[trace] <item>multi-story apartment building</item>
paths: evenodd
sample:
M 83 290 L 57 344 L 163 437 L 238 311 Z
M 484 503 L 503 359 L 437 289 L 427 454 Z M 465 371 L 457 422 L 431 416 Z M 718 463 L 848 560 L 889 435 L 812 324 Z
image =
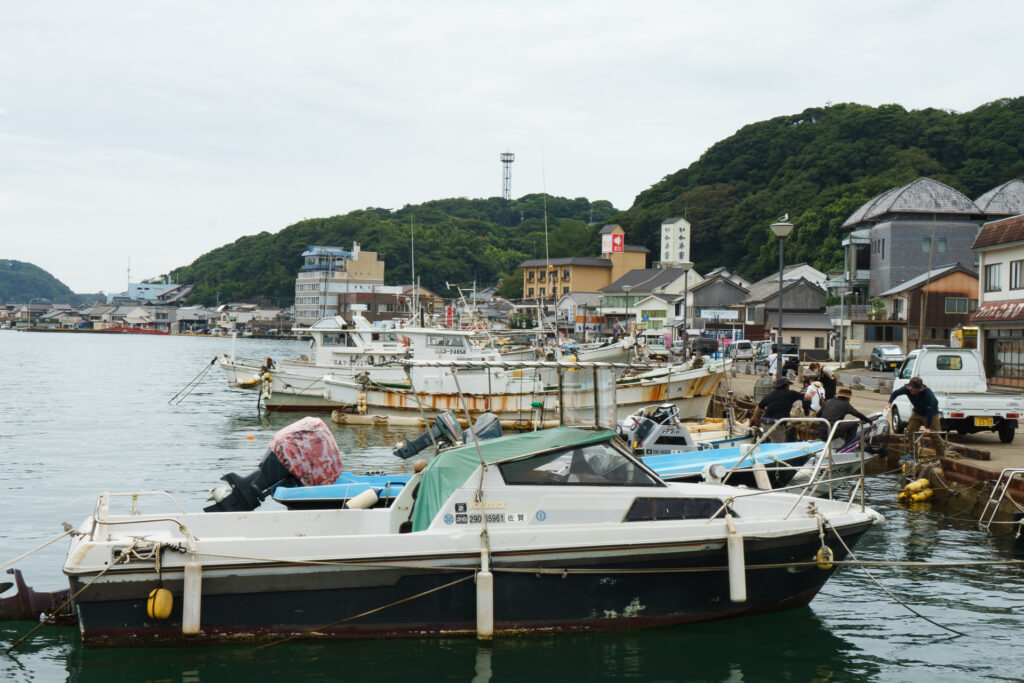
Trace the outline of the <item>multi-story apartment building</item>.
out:
M 983 356 L 989 381 L 994 386 L 1024 388 L 1024 214 L 985 224 L 974 242 L 974 248 L 979 254 L 978 308 L 970 319 L 978 328 L 978 347 Z
M 367 301 L 367 295 L 378 294 L 400 295 L 402 287 L 393 287 L 393 292 L 384 292 L 384 263 L 378 260 L 376 252 L 363 251 L 358 243 L 353 243 L 352 251 L 347 251 L 339 247 L 312 245 L 302 254 L 304 261 L 296 280 L 295 291 L 295 316 L 297 326 L 308 326 L 325 317 L 336 315 L 348 316 L 352 309 L 352 305 L 360 299 Z

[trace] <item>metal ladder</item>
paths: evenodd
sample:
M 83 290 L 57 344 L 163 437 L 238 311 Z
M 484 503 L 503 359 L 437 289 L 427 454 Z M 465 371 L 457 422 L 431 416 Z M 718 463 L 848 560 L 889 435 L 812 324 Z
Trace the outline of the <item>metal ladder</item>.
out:
M 979 528 L 987 533 L 991 533 L 990 527 L 1002 501 L 1006 496 L 1008 492 L 1010 484 L 1015 476 L 1024 474 L 1024 468 L 1004 468 L 997 479 L 989 498 L 979 517 Z

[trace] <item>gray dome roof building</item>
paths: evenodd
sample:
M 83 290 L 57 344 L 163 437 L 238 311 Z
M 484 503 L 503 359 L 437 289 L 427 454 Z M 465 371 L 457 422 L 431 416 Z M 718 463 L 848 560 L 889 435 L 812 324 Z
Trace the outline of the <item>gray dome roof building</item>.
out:
M 1024 180 L 1013 179 L 988 191 L 975 200 L 975 204 L 988 216 L 1013 216 L 1024 214 Z
M 877 222 L 881 219 L 892 214 L 935 214 L 968 216 L 980 218 L 983 211 L 970 199 L 958 191 L 938 181 L 922 177 L 902 187 L 891 189 L 869 201 L 852 214 L 844 223 L 844 227 L 849 227 L 866 222 Z
M 872 210 L 874 206 L 887 199 L 890 195 L 899 191 L 901 187 L 894 187 L 866 202 L 847 218 L 842 227 L 852 227 L 865 221 L 867 216 L 872 214 Z

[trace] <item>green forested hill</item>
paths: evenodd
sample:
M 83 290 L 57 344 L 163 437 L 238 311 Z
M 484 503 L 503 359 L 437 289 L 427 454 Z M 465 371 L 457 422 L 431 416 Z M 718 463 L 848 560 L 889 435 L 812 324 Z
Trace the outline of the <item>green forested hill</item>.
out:
M 46 271 L 30 263 L 14 260 L 0 259 L 0 303 L 26 303 L 34 299 L 45 299 L 55 303 L 77 303 L 79 298 L 70 288 Z
M 945 183 L 973 198 L 1009 179 L 1024 176 L 1024 98 L 998 100 L 966 113 L 929 109 L 908 111 L 898 105 L 838 104 L 751 124 L 712 146 L 694 163 L 661 180 L 638 196 L 633 207 L 618 214 L 609 202 L 547 197 L 551 256 L 594 255 L 598 252 L 597 224 L 613 221 L 624 225 L 628 243 L 646 245 L 657 259 L 661 222 L 667 217 L 684 216 L 694 225 L 691 255 L 699 271 L 725 265 L 754 280 L 776 270 L 777 244 L 767 226 L 785 212 L 796 227 L 786 246 L 787 262 L 806 261 L 825 271 L 841 261 L 842 222 L 863 202 L 890 188 L 926 176 Z M 310 244 L 350 247 L 353 240 L 385 259 L 387 283 L 410 282 L 410 220 L 415 227 L 417 274 L 425 287 L 446 296 L 445 282 L 492 282 L 512 272 L 522 259 L 544 256 L 543 195 L 528 195 L 511 204 L 514 227 L 500 227 L 501 199 L 445 199 L 393 211 L 371 208 L 329 218 L 305 220 L 273 234 L 247 236 L 207 254 L 172 274 L 178 282 L 197 284 L 191 300 L 206 303 L 265 295 L 291 301 L 302 252 Z M 509 295 L 522 283 L 509 277 Z
M 544 256 L 544 196 L 530 194 L 510 204 L 514 227 L 499 226 L 503 206 L 500 199 L 444 199 L 395 210 L 370 208 L 328 218 L 304 220 L 273 234 L 265 232 L 245 237 L 203 255 L 190 265 L 171 272 L 176 282 L 196 284 L 189 301 L 208 303 L 244 299 L 259 295 L 279 298 L 286 306 L 294 296 L 295 277 L 302 263 L 301 253 L 310 245 L 326 245 L 350 248 L 354 240 L 365 250 L 377 252 L 386 265 L 385 277 L 388 284 L 411 283 L 410 228 L 415 232 L 416 274 L 423 286 L 443 296 L 456 295 L 446 289 L 445 282 L 490 284 L 513 271 L 523 259 Z M 596 227 L 617 213 L 609 202 L 548 197 L 547 208 L 550 255 L 555 256 L 597 253 L 599 241 Z
M 1024 175 L 1024 98 L 998 100 L 963 114 L 933 109 L 908 111 L 897 105 L 874 107 L 852 104 L 833 105 L 746 126 L 732 136 L 712 146 L 698 161 L 666 178 L 638 196 L 634 206 L 616 219 L 626 230 L 629 241 L 658 252 L 661 221 L 670 216 L 685 216 L 693 226 L 691 256 L 700 272 L 721 265 L 733 267 L 748 278 L 759 278 L 777 270 L 777 243 L 768 225 L 785 212 L 796 227 L 786 244 L 786 262 L 806 261 L 825 271 L 841 264 L 842 222 L 865 201 L 886 190 L 926 176 L 945 183 L 974 199 L 1002 182 Z

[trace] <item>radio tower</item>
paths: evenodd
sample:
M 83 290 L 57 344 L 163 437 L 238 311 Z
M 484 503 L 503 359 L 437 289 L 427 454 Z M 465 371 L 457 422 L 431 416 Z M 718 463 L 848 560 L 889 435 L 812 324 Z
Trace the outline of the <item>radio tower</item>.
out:
M 511 225 L 510 207 L 511 195 L 511 165 L 514 161 L 514 154 L 510 152 L 500 153 L 500 160 L 503 166 L 503 192 L 502 197 L 503 201 L 502 212 L 502 225 Z

